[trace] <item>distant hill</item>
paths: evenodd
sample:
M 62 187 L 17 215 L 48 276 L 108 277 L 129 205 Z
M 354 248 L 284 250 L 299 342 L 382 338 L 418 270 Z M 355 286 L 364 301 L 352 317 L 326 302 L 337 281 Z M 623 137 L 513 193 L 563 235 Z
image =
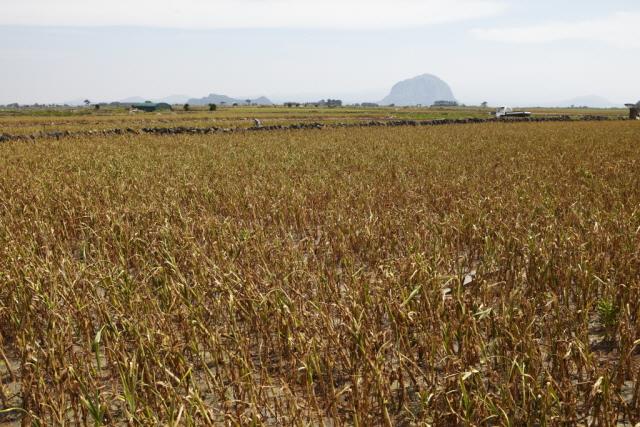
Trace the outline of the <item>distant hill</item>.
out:
M 559 102 L 554 105 L 560 107 L 580 106 L 584 106 L 594 108 L 609 108 L 620 107 L 623 105 L 616 104 L 603 97 L 596 95 L 590 95 L 586 96 L 582 96 Z
M 154 99 L 155 102 L 166 103 L 173 105 L 174 104 L 183 104 L 187 102 L 190 97 L 187 95 L 173 95 L 158 99 Z
M 146 99 L 138 96 L 132 96 L 134 97 L 130 97 L 117 101 L 118 102 L 128 104 L 141 103 L 143 103 L 148 100 L 152 101 L 150 99 Z
M 172 95 L 167 97 L 161 98 L 144 98 L 137 96 L 130 97 L 123 99 L 117 102 L 128 104 L 143 103 L 149 101 L 158 103 L 179 104 L 184 104 L 190 98 L 186 95 Z
M 216 104 L 218 105 L 223 103 L 227 105 L 232 105 L 236 103 L 240 105 L 246 104 L 246 100 L 250 98 L 240 99 L 232 98 L 225 95 L 211 94 L 206 97 L 202 98 L 191 98 L 186 102 L 193 105 L 201 105 Z M 274 105 L 268 98 L 264 97 L 260 97 L 255 99 L 251 99 L 251 104 L 264 105 Z
M 436 101 L 456 101 L 451 89 L 448 84 L 436 76 L 428 74 L 424 74 L 407 80 L 402 81 L 394 85 L 389 95 L 380 102 L 381 105 L 411 106 L 421 104 L 421 105 L 430 106 Z

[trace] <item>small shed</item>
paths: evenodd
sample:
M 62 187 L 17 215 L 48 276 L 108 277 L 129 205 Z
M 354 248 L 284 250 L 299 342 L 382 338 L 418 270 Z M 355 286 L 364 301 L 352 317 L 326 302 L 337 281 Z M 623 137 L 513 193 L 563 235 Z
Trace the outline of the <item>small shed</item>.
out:
M 630 104 L 624 104 L 630 109 L 630 113 L 629 118 L 632 120 L 640 120 L 640 102 L 639 100 L 636 104 L 628 103 Z
M 160 103 L 144 102 L 146 103 L 133 104 L 131 108 L 147 112 L 153 112 L 163 110 L 172 110 L 171 104 L 166 103 Z

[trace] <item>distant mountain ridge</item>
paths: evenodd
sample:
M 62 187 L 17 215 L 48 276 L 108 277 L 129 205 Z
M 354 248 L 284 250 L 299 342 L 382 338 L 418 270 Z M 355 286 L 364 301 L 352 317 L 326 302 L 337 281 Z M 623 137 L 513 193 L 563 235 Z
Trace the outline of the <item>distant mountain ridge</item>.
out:
M 435 75 L 428 74 L 424 74 L 419 76 L 396 83 L 391 90 L 390 94 L 379 103 L 383 105 L 410 106 L 419 105 L 431 106 L 435 101 L 456 101 L 451 89 L 447 83 Z
M 156 100 L 156 102 L 162 102 L 170 104 L 183 104 L 187 102 L 187 101 L 190 97 L 187 95 L 178 94 L 180 95 L 172 95 L 159 99 Z
M 147 99 L 137 96 L 132 96 L 134 97 L 128 97 L 124 99 L 115 102 L 117 102 L 127 104 L 143 103 L 149 99 Z
M 139 96 L 133 96 L 115 101 L 121 104 L 132 104 L 143 103 L 148 101 L 156 103 L 167 103 L 172 105 L 188 103 L 194 105 L 223 104 L 232 105 L 236 103 L 243 106 L 249 98 L 232 98 L 225 95 L 211 94 L 202 98 L 194 98 L 187 95 L 172 95 L 161 98 L 146 98 Z M 273 105 L 274 102 L 263 96 L 250 100 L 252 104 L 263 105 Z M 63 104 L 75 106 L 80 106 L 84 105 L 84 100 L 79 99 L 64 102 Z M 92 100 L 91 104 L 106 103 L 110 103 L 114 101 L 106 101 Z
M 201 105 L 216 104 L 218 105 L 223 103 L 229 105 L 237 104 L 242 105 L 247 103 L 249 99 L 251 104 L 264 105 L 274 105 L 268 98 L 264 97 L 265 96 L 254 99 L 247 98 L 243 99 L 232 98 L 225 95 L 213 94 L 209 94 L 208 96 L 201 98 L 194 98 L 188 99 L 187 103 L 194 105 Z
M 143 103 L 149 101 L 158 103 L 179 104 L 184 104 L 190 98 L 186 95 L 172 95 L 167 97 L 161 98 L 145 98 L 137 96 L 130 97 L 123 99 L 117 102 L 128 104 L 131 103 Z

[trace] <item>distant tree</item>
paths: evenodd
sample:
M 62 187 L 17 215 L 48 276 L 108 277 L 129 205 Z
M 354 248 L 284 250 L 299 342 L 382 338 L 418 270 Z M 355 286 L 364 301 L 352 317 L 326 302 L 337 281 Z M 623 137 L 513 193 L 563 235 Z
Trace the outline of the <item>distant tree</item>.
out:
M 95 110 L 99 110 L 100 109 L 100 105 L 99 104 L 95 104 L 94 106 Z
M 190 110 L 190 106 L 187 102 L 187 104 L 184 104 L 183 109 L 184 111 L 188 111 Z
M 217 109 L 217 105 L 213 103 L 209 103 L 211 104 L 208 104 L 209 108 L 209 111 L 216 111 Z
M 232 105 L 233 107 L 237 107 L 238 105 L 238 103 L 233 103 Z
M 252 104 L 251 103 L 251 99 L 246 99 L 245 101 L 247 104 L 248 105 Z
M 486 101 L 482 102 L 481 106 L 482 108 L 486 108 L 488 107 L 488 103 L 489 102 Z
M 91 101 L 87 99 L 86 99 L 83 101 L 86 106 L 89 106 L 91 103 Z

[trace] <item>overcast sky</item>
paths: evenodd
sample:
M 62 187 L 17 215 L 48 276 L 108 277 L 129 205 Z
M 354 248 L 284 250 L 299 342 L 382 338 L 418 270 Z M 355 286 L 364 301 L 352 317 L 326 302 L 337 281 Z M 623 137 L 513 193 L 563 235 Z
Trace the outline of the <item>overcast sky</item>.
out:
M 595 93 L 617 103 L 640 100 L 640 3 L 634 0 L 533 1 L 517 0 L 81 0 L 0 0 L 0 103 L 58 102 L 88 98 L 99 102 L 134 96 L 157 98 L 178 93 L 197 97 L 216 92 L 242 98 L 263 95 L 279 101 L 339 97 L 349 101 L 376 101 L 384 97 L 395 82 L 424 73 L 434 73 L 449 83 L 460 102 L 529 105 L 550 103 Z

